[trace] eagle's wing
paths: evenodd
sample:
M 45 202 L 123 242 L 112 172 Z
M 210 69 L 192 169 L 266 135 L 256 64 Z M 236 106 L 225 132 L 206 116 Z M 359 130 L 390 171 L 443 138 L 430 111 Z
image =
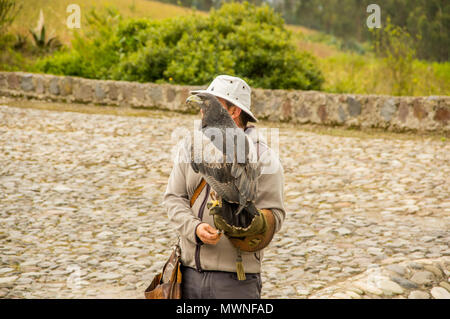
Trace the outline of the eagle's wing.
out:
M 193 143 L 191 150 L 191 165 L 195 172 L 200 173 L 219 196 L 229 202 L 244 205 L 249 201 L 255 201 L 257 194 L 257 180 L 260 174 L 260 167 L 257 162 L 257 158 L 256 149 L 242 130 L 238 130 L 242 133 L 235 133 L 226 132 L 224 141 L 217 139 L 202 133 L 197 138 L 202 142 L 197 144 Z M 226 146 L 227 141 L 232 141 L 232 149 Z M 245 141 L 245 145 L 239 145 L 239 141 Z M 233 135 L 238 135 L 237 139 Z
M 243 138 L 245 138 L 245 163 L 238 159 L 239 155 L 238 150 L 234 151 L 238 156 L 234 159 L 231 172 L 232 176 L 235 178 L 234 183 L 240 195 L 240 205 L 246 206 L 247 202 L 253 202 L 256 200 L 258 188 L 258 181 L 261 171 L 260 165 L 258 163 L 257 153 L 256 149 L 245 133 L 242 131 Z
M 216 138 L 214 142 L 207 135 L 200 131 L 199 130 L 197 137 L 197 143 L 193 143 L 191 149 L 191 165 L 194 171 L 201 174 L 216 193 L 224 199 L 233 203 L 239 203 L 239 194 L 234 186 L 234 178 L 231 173 L 231 168 L 234 163 L 227 163 L 223 143 Z M 221 143 L 223 147 L 219 147 Z

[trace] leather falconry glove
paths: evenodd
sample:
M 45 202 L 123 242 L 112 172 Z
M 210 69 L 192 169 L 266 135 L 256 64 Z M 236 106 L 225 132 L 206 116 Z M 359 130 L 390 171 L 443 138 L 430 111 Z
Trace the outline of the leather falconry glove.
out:
M 213 218 L 215 227 L 219 230 L 223 231 L 235 247 L 248 252 L 253 252 L 264 248 L 269 244 L 273 237 L 275 227 L 273 213 L 269 210 L 262 210 L 258 209 L 252 204 L 246 207 L 237 215 L 234 213 L 239 205 L 227 202 L 219 199 L 216 205 L 212 205 L 208 202 L 208 207 Z

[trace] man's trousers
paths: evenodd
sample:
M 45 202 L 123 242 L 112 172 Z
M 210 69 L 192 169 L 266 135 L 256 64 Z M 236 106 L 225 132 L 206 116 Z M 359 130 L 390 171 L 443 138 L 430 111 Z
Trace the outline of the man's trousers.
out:
M 261 278 L 261 274 L 246 274 L 246 280 L 238 281 L 236 273 L 216 271 L 205 271 L 199 272 L 192 268 L 182 266 L 182 299 L 260 299 L 262 286 Z

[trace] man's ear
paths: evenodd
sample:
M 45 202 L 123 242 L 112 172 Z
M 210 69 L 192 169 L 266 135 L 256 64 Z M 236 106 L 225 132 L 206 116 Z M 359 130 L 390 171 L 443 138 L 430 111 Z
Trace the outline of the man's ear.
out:
M 231 114 L 230 114 L 233 120 L 239 117 L 241 113 L 242 110 L 239 107 L 233 106 L 233 110 L 231 112 Z

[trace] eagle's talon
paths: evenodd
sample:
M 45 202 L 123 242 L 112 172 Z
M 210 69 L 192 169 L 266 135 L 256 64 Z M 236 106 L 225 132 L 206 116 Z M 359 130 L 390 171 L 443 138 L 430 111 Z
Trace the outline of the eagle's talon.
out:
M 207 206 L 210 210 L 214 208 L 215 207 L 220 207 L 220 203 L 219 200 L 215 199 L 217 200 L 213 200 L 210 202 L 208 202 Z

